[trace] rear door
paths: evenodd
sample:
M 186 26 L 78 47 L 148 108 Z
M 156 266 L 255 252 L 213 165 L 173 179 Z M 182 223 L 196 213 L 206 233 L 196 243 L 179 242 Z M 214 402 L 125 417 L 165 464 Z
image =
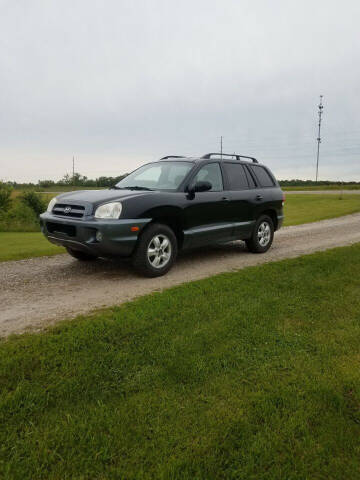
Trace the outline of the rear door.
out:
M 238 162 L 227 161 L 229 162 L 223 162 L 223 168 L 225 173 L 226 183 L 226 187 L 229 192 L 230 204 L 230 210 L 231 220 L 234 226 L 233 236 L 238 239 L 247 238 L 251 235 L 254 219 L 253 212 L 255 201 L 254 192 L 255 184 L 244 165 Z
M 211 183 L 212 189 L 206 192 L 196 192 L 194 197 L 187 195 L 186 204 L 184 210 L 184 224 L 185 245 L 193 247 L 208 244 L 230 240 L 232 239 L 233 227 L 231 219 L 229 196 L 224 190 L 224 180 L 221 168 L 219 162 L 211 162 L 203 164 L 190 180 L 190 185 L 194 185 L 198 181 L 207 181 Z
M 255 204 L 254 212 L 256 219 L 263 212 L 267 209 L 276 209 L 277 204 L 275 200 L 278 195 L 280 190 L 278 187 L 274 178 L 270 173 L 264 166 L 255 164 L 248 164 L 247 168 L 254 180 L 256 184 L 256 190 L 254 190 Z

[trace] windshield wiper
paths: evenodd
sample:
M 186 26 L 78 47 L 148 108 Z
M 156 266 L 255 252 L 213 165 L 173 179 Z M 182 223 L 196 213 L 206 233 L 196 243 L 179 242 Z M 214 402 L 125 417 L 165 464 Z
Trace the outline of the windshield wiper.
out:
M 141 190 L 152 191 L 154 190 L 147 187 L 135 186 L 127 186 L 129 187 L 125 187 L 125 189 L 132 190 Z

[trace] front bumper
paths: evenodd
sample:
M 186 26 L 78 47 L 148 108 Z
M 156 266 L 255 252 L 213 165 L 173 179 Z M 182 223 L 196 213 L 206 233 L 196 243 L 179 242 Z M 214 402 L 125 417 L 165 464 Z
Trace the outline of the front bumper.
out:
M 134 249 L 140 232 L 152 219 L 128 219 L 110 220 L 96 219 L 92 217 L 81 219 L 68 218 L 59 216 L 47 212 L 40 215 L 40 223 L 43 234 L 47 237 L 49 241 L 55 244 L 92 254 L 96 256 L 110 257 L 123 256 L 130 256 Z M 132 227 L 138 227 L 139 231 L 131 231 Z M 101 233 L 101 240 L 98 239 Z

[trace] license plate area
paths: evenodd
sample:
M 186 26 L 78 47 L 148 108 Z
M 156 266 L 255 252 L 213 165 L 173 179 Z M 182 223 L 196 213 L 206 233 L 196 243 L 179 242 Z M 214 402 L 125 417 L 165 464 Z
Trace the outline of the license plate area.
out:
M 76 235 L 76 227 L 72 225 L 63 224 L 51 222 L 47 222 L 46 227 L 48 232 L 52 234 L 58 234 L 65 235 L 71 237 L 75 237 Z

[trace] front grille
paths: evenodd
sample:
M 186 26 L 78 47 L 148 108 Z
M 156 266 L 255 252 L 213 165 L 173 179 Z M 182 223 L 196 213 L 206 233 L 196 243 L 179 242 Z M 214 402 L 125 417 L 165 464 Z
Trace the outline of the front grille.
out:
M 83 218 L 85 211 L 85 207 L 81 205 L 64 204 L 58 203 L 53 207 L 52 214 L 56 215 L 75 218 Z
M 51 222 L 47 222 L 46 225 L 47 231 L 52 234 L 55 233 L 59 233 L 64 234 L 71 237 L 75 237 L 76 235 L 76 227 L 72 225 L 60 224 Z

